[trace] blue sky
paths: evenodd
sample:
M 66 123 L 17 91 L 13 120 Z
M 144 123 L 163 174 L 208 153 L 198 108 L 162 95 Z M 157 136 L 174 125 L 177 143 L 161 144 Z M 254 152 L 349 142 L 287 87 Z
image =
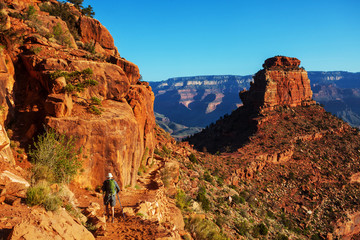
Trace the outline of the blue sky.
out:
M 173 77 L 203 75 L 220 75 L 224 74 L 245 75 L 256 73 L 261 67 L 265 59 L 277 55 L 284 55 L 300 59 L 304 68 L 309 71 L 317 70 L 321 71 L 340 70 L 355 72 L 360 72 L 360 0 L 306 0 L 302 1 L 282 0 L 206 0 L 125 0 L 84 0 L 84 6 L 90 5 L 94 8 L 95 16 L 112 34 L 121 56 L 138 65 L 144 81 L 158 81 Z

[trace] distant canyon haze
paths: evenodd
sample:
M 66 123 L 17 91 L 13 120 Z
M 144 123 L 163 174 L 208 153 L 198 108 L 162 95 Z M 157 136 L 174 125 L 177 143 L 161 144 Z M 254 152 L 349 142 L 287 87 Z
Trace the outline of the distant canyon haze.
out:
M 235 109 L 242 104 L 239 96 L 239 92 L 244 89 L 249 89 L 250 83 L 253 80 L 252 75 L 241 76 L 237 75 L 211 75 L 209 76 L 177 77 L 163 81 L 155 82 L 149 82 L 155 95 L 154 109 L 156 113 L 156 120 L 159 125 L 178 139 L 194 134 L 226 114 L 230 114 Z M 308 75 L 311 82 L 311 86 L 313 93 L 313 99 L 323 105 L 326 110 L 339 117 L 353 126 L 360 127 L 360 73 L 354 73 L 342 71 L 309 71 Z

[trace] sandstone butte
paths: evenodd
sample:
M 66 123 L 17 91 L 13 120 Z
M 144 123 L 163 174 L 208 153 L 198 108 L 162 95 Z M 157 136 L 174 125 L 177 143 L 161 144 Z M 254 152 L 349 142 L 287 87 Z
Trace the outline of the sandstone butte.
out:
M 293 58 L 282 56 L 276 56 L 266 60 L 263 65 L 264 69 L 256 73 L 254 77 L 254 82 L 251 82 L 250 91 L 241 91 L 240 97 L 244 105 L 251 106 L 256 109 L 272 109 L 276 106 L 288 106 L 293 107 L 301 105 L 308 105 L 315 102 L 312 99 L 312 93 L 310 85 L 310 81 L 305 70 L 299 67 L 300 65 L 300 60 Z
M 102 183 L 107 172 L 112 172 L 122 188 L 135 185 L 137 172 L 142 160 L 146 161 L 153 153 L 155 143 L 153 130 L 155 126 L 155 119 L 153 111 L 154 94 L 148 84 L 140 81 L 140 75 L 138 67 L 120 56 L 110 33 L 100 22 L 95 19 L 84 16 L 73 6 L 71 8 L 77 22 L 77 40 L 74 39 L 66 22 L 39 9 L 40 4 L 54 5 L 57 1 L 43 1 L 33 0 L 21 1 L 5 0 L 6 4 L 12 7 L 5 10 L 8 31 L 14 35 L 2 36 L 2 43 L 6 46 L 0 55 L 0 103 L 2 107 L 2 113 L 0 118 L 1 160 L 14 165 L 15 161 L 10 150 L 10 141 L 4 129 L 5 125 L 12 123 L 13 138 L 25 146 L 45 127 L 53 128 L 60 133 L 76 137 L 78 146 L 83 148 L 81 159 L 83 163 L 83 171 L 75 180 L 80 186 L 94 188 Z M 91 79 L 97 81 L 98 85 L 87 88 L 75 94 L 63 91 L 67 83 L 65 78 L 60 76 L 55 79 L 50 77 L 52 73 L 59 71 L 71 73 L 76 71 L 80 72 L 90 68 L 93 72 Z M 30 4 L 34 6 L 37 11 L 37 22 L 15 18 L 13 13 L 25 13 Z M 98 115 L 90 113 L 85 104 L 93 97 L 101 100 L 103 106 L 98 106 L 102 113 Z M 64 39 L 51 37 L 51 33 L 58 25 L 62 30 Z M 83 50 L 86 44 L 93 44 L 96 54 Z

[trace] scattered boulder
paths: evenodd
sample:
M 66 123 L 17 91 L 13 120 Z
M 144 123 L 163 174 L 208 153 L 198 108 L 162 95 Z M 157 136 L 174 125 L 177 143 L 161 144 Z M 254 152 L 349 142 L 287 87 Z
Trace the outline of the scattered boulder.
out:
M 71 114 L 71 113 L 73 106 L 71 95 L 67 94 L 50 94 L 45 102 L 45 109 L 46 113 L 50 116 L 53 116 L 59 118 L 72 115 Z
M 43 209 L 39 208 L 34 208 L 29 216 L 28 216 L 19 224 L 14 227 L 8 238 L 10 240 L 20 239 L 27 240 L 31 240 L 36 239 L 40 240 L 55 239 L 83 240 L 85 239 L 90 240 L 95 239 L 93 235 L 80 223 L 72 218 L 64 209 L 61 209 L 56 212 L 47 212 Z

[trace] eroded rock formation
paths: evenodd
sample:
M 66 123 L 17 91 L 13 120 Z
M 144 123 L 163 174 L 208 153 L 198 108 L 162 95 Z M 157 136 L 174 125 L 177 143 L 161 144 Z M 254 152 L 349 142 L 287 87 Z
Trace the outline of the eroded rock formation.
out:
M 275 106 L 282 105 L 286 105 L 291 107 L 295 107 L 301 105 L 307 105 L 311 103 L 312 93 L 310 85 L 310 81 L 305 70 L 299 67 L 300 63 L 299 59 L 282 56 L 278 56 L 267 59 L 263 65 L 264 69 L 256 73 L 254 77 L 254 82 L 252 82 L 249 91 L 242 91 L 239 95 L 245 106 L 251 106 L 256 109 L 264 108 L 271 109 Z
M 31 4 L 36 10 L 36 14 L 22 22 L 12 14 L 4 13 L 9 20 L 9 31 L 17 34 L 9 34 L 0 39 L 6 49 L 0 53 L 0 99 L 1 111 L 0 124 L 13 123 L 9 126 L 14 132 L 14 138 L 26 147 L 37 134 L 41 133 L 44 125 L 66 135 L 76 137 L 78 147 L 84 148 L 80 159 L 83 163 L 83 173 L 75 180 L 83 187 L 89 186 L 93 188 L 101 184 L 107 172 L 112 172 L 122 188 L 128 185 L 135 185 L 137 173 L 141 160 L 152 156 L 154 148 L 154 133 L 155 119 L 153 111 L 154 96 L 148 84 L 141 82 L 139 69 L 136 65 L 120 57 L 111 34 L 99 21 L 82 15 L 75 7 L 68 3 L 61 11 L 67 11 L 74 16 L 75 23 L 70 23 L 65 19 L 41 11 L 40 4 L 45 4 L 48 8 L 60 5 L 57 1 L 5 1 L 12 8 L 9 12 L 26 11 Z M 14 163 L 12 157 L 5 155 L 11 153 L 6 132 L 2 130 L 2 159 Z M 88 76 L 70 80 L 72 74 L 80 74 L 86 70 Z M 61 28 L 62 36 L 55 32 L 55 28 Z

